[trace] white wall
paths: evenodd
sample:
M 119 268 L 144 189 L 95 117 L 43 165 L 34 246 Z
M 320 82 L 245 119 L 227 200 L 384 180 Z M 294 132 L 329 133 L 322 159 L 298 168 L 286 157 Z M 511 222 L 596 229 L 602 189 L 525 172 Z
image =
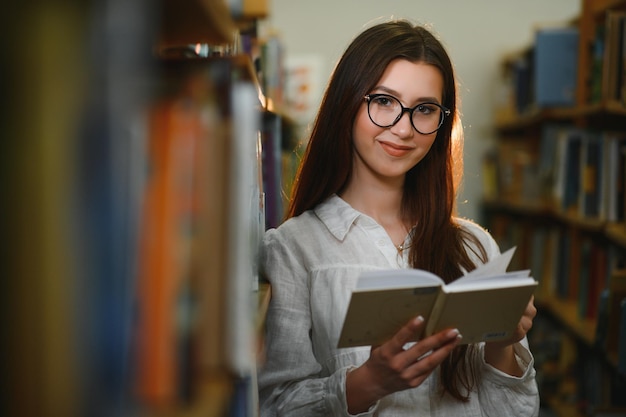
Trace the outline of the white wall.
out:
M 365 27 L 376 21 L 383 21 L 392 17 L 409 19 L 429 26 L 439 36 L 451 55 L 461 84 L 462 111 L 465 130 L 465 173 L 464 184 L 459 200 L 459 211 L 462 216 L 478 220 L 480 199 L 482 194 L 481 173 L 481 157 L 493 139 L 493 109 L 496 96 L 499 59 L 504 53 L 521 49 L 532 42 L 535 25 L 546 23 L 563 23 L 577 16 L 580 10 L 581 0 L 428 0 L 270 0 L 270 17 L 263 23 L 262 32 L 271 27 L 277 31 L 283 42 L 287 57 L 308 54 L 318 55 L 322 59 L 321 85 L 323 89 L 335 63 L 351 39 Z

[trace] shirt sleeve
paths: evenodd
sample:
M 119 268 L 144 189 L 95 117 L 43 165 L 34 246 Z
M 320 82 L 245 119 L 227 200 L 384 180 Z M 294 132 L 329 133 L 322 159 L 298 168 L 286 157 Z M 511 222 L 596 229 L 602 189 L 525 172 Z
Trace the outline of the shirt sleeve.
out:
M 501 416 L 505 415 L 538 416 L 540 402 L 536 378 L 536 372 L 534 368 L 534 359 L 528 345 L 527 337 L 514 345 L 514 349 L 518 363 L 525 373 L 520 377 L 514 377 L 499 370 L 486 363 L 484 359 L 484 343 L 480 343 L 480 355 L 474 360 L 478 361 L 477 369 L 481 369 L 482 377 L 478 393 L 482 411 L 484 416 Z M 490 233 L 477 224 L 465 220 L 461 223 L 478 237 L 485 249 L 489 259 L 500 253 L 500 249 Z
M 261 268 L 263 276 L 270 281 L 272 292 L 272 298 L 267 312 L 265 342 L 265 360 L 259 370 L 258 381 L 261 416 L 348 416 L 345 395 L 345 381 L 347 368 L 339 369 L 329 376 L 321 376 L 322 368 L 313 351 L 310 334 L 311 330 L 310 296 L 307 269 L 302 265 L 304 256 L 298 256 L 296 248 L 287 242 L 274 229 L 266 232 L 261 251 Z M 374 408 L 369 412 L 358 416 L 367 416 L 372 415 Z
M 482 386 L 477 390 L 484 416 L 518 415 L 523 416 L 538 416 L 540 403 L 533 357 L 528 347 L 527 339 L 525 338 L 514 345 L 514 349 L 518 363 L 524 371 L 523 376 L 517 377 L 509 375 L 487 364 L 484 359 L 484 342 L 481 346 L 479 358 L 480 368 L 483 372 Z

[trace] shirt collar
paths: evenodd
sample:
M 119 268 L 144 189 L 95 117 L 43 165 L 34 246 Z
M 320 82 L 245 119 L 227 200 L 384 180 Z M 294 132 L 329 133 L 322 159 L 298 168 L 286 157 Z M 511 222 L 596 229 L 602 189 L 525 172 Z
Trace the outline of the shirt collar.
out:
M 331 234 L 342 242 L 354 223 L 362 214 L 353 208 L 345 201 L 335 194 L 334 194 L 313 209 L 316 215 L 327 228 Z

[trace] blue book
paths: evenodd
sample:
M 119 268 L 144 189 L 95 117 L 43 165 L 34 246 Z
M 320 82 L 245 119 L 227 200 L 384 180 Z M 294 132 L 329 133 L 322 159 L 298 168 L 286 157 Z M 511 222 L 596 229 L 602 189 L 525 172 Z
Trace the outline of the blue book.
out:
M 539 30 L 536 34 L 535 39 L 534 75 L 535 82 L 534 87 L 535 104 L 540 108 L 549 107 L 566 107 L 575 105 L 576 98 L 579 34 L 578 28 L 573 27 L 564 28 L 548 28 Z
M 567 142 L 565 146 L 565 158 L 561 163 L 565 164 L 564 169 L 564 174 L 563 195 L 561 203 L 561 208 L 564 213 L 578 213 L 581 193 L 581 151 L 583 146 L 584 136 L 583 132 L 579 131 L 572 131 L 567 138 Z
M 626 375 L 626 298 L 624 298 L 620 305 L 619 336 L 618 349 L 617 353 L 618 355 L 618 362 L 617 368 L 622 375 Z

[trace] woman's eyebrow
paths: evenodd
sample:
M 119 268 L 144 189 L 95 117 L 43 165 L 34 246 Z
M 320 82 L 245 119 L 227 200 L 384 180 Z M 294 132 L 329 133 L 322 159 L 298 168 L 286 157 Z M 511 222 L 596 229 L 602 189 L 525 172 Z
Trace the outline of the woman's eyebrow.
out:
M 397 98 L 400 96 L 400 93 L 397 91 L 393 89 L 389 88 L 385 86 L 378 86 L 373 89 L 377 91 L 379 90 L 391 95 L 392 95 Z
M 400 99 L 401 94 L 397 91 L 391 88 L 384 86 L 377 86 L 372 90 L 377 91 L 381 91 L 385 93 L 393 96 L 396 98 Z M 439 99 L 435 97 L 420 97 L 414 102 L 418 104 L 426 102 L 433 102 L 439 104 Z

